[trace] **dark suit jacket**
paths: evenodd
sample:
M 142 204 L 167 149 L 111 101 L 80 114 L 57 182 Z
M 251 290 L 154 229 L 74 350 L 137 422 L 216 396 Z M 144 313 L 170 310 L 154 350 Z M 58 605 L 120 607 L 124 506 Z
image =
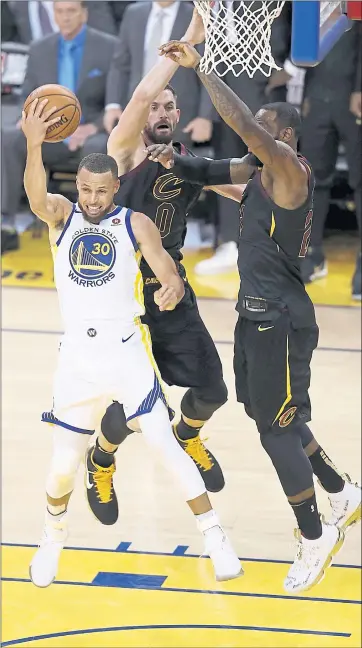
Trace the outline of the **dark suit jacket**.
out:
M 101 127 L 105 103 L 106 78 L 117 41 L 116 37 L 87 27 L 83 56 L 78 84 L 77 95 L 80 102 L 85 123 L 95 123 Z M 58 83 L 58 52 L 59 34 L 53 34 L 30 45 L 29 56 L 26 74 L 22 90 L 23 102 L 34 89 L 44 84 Z
M 9 2 L 2 0 L 1 3 L 1 39 L 3 42 L 8 41 L 15 42 L 19 40 L 19 36 L 16 23 L 15 17 L 12 10 L 9 5 Z
M 133 2 L 128 0 L 110 0 L 108 3 L 116 25 L 117 33 L 118 33 L 123 19 L 124 13 L 128 5 L 133 4 Z
M 143 75 L 144 45 L 147 22 L 152 6 L 151 2 L 138 2 L 131 5 L 126 9 L 121 26 L 119 40 L 108 76 L 107 87 L 106 103 L 119 103 L 124 109 Z M 181 111 L 180 130 L 194 118 L 198 116 L 213 120 L 215 116 L 215 112 L 208 94 L 193 71 L 181 67 L 172 78 L 171 83 L 175 90 L 178 97 L 178 104 Z M 179 8 L 171 35 L 171 39 L 180 39 L 184 34 L 190 22 L 193 10 L 192 5 L 187 2 L 181 2 Z
M 86 3 L 88 11 L 88 24 L 89 26 L 114 35 L 117 33 L 115 21 L 107 2 L 97 1 L 91 1 Z M 15 18 L 17 28 L 21 42 L 28 44 L 32 41 L 32 37 L 28 7 L 28 2 L 23 0 L 13 0 L 10 5 Z

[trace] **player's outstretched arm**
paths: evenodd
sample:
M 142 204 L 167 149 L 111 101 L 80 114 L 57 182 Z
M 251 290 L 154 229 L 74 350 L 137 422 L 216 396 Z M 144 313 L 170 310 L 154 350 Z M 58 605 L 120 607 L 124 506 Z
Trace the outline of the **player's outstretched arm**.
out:
M 46 111 L 47 99 L 40 101 L 36 99 L 29 108 L 28 114 L 22 113 L 21 127 L 27 140 L 27 155 L 24 176 L 24 185 L 31 211 L 50 226 L 62 226 L 71 212 L 72 204 L 64 197 L 47 193 L 47 185 L 46 174 L 42 158 L 42 152 L 41 147 L 44 141 L 48 127 L 57 122 L 61 117 L 50 118 L 56 108 Z
M 179 67 L 179 63 L 161 57 L 159 62 L 145 75 L 136 88 L 128 104 L 125 108 L 117 124 L 111 133 L 108 142 L 108 153 L 118 162 L 127 157 L 136 149 L 139 144 L 142 130 L 147 122 L 150 106 L 156 98 L 169 82 Z M 204 41 L 204 30 L 202 20 L 195 8 L 192 19 L 183 39 L 195 45 Z
M 160 234 L 154 223 L 144 213 L 134 212 L 131 217 L 131 222 L 132 230 L 141 252 L 145 260 L 148 264 L 161 284 L 161 288 L 154 293 L 154 298 L 161 311 L 169 310 L 173 310 L 185 294 L 184 283 L 177 271 L 175 263 L 167 251 L 163 248 Z
M 150 160 L 161 163 L 164 167 L 168 169 L 172 168 L 175 175 L 193 184 L 198 184 L 211 189 L 233 200 L 240 201 L 244 185 L 246 184 L 257 167 L 257 162 L 254 155 L 248 154 L 241 159 L 232 159 L 216 160 L 195 156 L 181 155 L 177 154 L 171 144 L 155 144 L 149 146 L 146 150 Z
M 282 142 L 278 142 L 265 130 L 258 124 L 248 106 L 214 73 L 206 74 L 201 71 L 199 65 L 201 57 L 192 45 L 179 41 L 172 41 L 160 47 L 162 54 L 185 67 L 194 68 L 201 81 L 207 90 L 216 109 L 222 118 L 241 138 L 256 157 L 266 166 L 270 167 L 274 175 L 279 172 L 291 176 L 294 172 L 298 177 L 305 176 L 294 150 Z

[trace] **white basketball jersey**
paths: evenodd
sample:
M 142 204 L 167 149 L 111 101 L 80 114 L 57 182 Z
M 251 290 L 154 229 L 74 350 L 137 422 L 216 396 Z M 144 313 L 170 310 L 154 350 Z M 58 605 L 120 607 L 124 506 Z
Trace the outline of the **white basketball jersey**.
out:
M 130 219 L 133 210 L 122 207 L 118 207 L 98 224 L 92 224 L 85 220 L 79 206 L 75 204 L 72 212 L 56 244 L 52 249 L 54 262 L 54 274 L 65 331 L 70 330 L 75 326 L 114 321 L 116 325 L 127 325 L 134 322 L 135 317 L 144 314 L 143 289 L 142 277 L 139 267 L 140 254 L 132 231 Z

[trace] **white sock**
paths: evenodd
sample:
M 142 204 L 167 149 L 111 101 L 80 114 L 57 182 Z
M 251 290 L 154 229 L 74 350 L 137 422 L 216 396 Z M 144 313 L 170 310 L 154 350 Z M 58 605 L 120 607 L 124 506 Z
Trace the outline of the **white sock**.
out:
M 50 524 L 58 523 L 61 519 L 66 513 L 67 512 L 66 505 L 64 504 L 56 506 L 50 505 L 48 502 L 47 506 L 47 510 L 46 519 Z
M 223 532 L 217 515 L 215 511 L 212 509 L 205 513 L 195 516 L 196 518 L 199 529 L 207 537 L 219 535 Z

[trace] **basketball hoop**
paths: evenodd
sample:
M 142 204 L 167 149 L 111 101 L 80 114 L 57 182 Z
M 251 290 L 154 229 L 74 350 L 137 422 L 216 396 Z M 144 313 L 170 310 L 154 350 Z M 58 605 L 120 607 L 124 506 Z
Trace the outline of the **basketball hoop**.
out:
M 225 0 L 210 4 L 210 0 L 194 0 L 195 5 L 203 20 L 206 35 L 205 42 L 205 52 L 200 64 L 201 71 L 208 74 L 214 71 L 221 77 L 231 71 L 238 78 L 244 71 L 251 79 L 258 70 L 269 77 L 273 69 L 280 69 L 276 64 L 272 55 L 270 42 L 272 22 L 280 15 L 286 0 L 241 0 L 235 3 Z

